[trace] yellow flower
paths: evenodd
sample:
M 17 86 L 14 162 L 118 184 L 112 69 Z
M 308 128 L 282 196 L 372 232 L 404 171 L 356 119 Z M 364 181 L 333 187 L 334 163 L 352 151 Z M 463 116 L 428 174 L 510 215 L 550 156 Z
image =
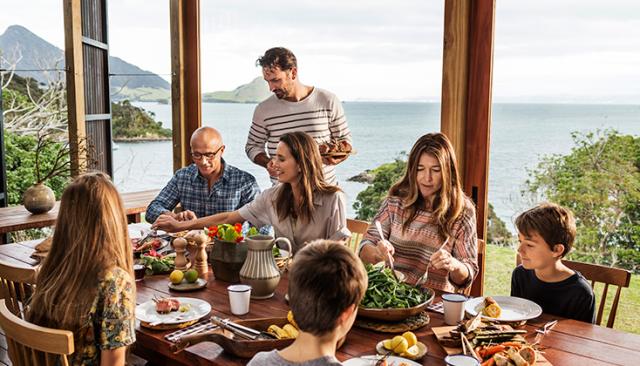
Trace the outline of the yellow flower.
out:
M 114 276 L 112 272 L 111 271 L 107 271 L 105 274 L 104 280 L 106 281 L 110 281 L 113 280 Z

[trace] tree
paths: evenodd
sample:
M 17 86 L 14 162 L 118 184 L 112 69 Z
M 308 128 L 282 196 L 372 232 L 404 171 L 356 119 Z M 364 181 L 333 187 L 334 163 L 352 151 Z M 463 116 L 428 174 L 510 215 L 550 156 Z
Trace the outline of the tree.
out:
M 134 106 L 127 100 L 112 103 L 112 119 L 114 139 L 147 139 L 170 138 L 172 135 L 172 131 L 162 127 L 162 123 L 154 120 L 155 115 L 151 112 L 148 112 L 142 108 Z
M 0 53 L 0 62 L 8 64 L 8 68 L 0 73 L 0 87 L 2 87 L 3 104 L 2 109 L 5 131 L 12 132 L 22 135 L 35 135 L 39 133 L 44 133 L 59 141 L 66 139 L 67 123 L 66 86 L 60 70 L 56 77 L 48 74 L 46 86 L 42 89 L 34 79 L 21 77 L 15 74 L 15 67 L 22 57 L 18 49 L 10 59 Z M 55 67 L 63 60 L 59 60 L 53 63 Z M 43 65 L 43 69 L 49 68 L 49 65 Z
M 496 214 L 493 206 L 490 202 L 488 205 L 488 214 L 487 233 L 488 243 L 493 244 L 508 246 L 512 244 L 514 240 L 513 234 L 509 230 L 506 225 Z
M 536 167 L 529 172 L 530 178 L 526 181 L 523 196 L 538 197 L 552 201 L 571 209 L 575 215 L 578 230 L 574 257 L 599 263 L 624 265 L 633 270 L 640 262 L 640 257 L 637 253 L 640 236 L 640 139 L 629 135 L 622 135 L 613 130 L 606 130 L 586 133 L 573 132 L 572 137 L 575 145 L 568 155 L 553 155 L 544 157 Z M 624 256 L 623 260 L 619 261 L 619 256 Z
M 394 162 L 384 164 L 373 170 L 371 173 L 374 177 L 372 183 L 364 190 L 358 194 L 353 206 L 357 214 L 356 218 L 362 220 L 369 221 L 374 217 L 387 194 L 391 185 L 401 178 L 404 173 L 406 165 L 406 161 L 399 156 Z
M 28 135 L 19 135 L 8 131 L 5 135 L 5 141 L 8 203 L 11 205 L 21 204 L 23 192 L 35 182 L 39 180 L 35 167 L 35 152 L 39 145 L 39 141 L 36 137 Z M 61 155 L 60 152 L 64 150 L 64 143 L 51 142 L 47 143 L 40 147 L 39 158 L 42 169 L 49 171 L 54 168 L 56 162 L 68 162 L 68 154 Z M 54 192 L 57 199 L 59 199 L 69 179 L 69 171 L 65 170 L 47 180 L 47 184 Z

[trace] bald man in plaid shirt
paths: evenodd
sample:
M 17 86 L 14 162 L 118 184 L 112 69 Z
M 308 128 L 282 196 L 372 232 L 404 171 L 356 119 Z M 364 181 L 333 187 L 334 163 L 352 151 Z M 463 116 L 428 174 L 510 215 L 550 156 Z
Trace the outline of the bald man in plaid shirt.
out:
M 171 215 L 176 219 L 182 221 L 211 215 L 222 212 L 235 211 L 253 200 L 260 190 L 256 180 L 252 175 L 228 164 L 222 158 L 225 147 L 220 134 L 216 129 L 209 127 L 201 127 L 193 133 L 190 143 L 191 149 L 191 157 L 195 163 L 177 171 L 171 180 L 148 206 L 145 217 L 148 222 L 154 223 L 159 216 L 163 214 Z M 175 214 L 171 211 L 180 203 L 184 211 Z

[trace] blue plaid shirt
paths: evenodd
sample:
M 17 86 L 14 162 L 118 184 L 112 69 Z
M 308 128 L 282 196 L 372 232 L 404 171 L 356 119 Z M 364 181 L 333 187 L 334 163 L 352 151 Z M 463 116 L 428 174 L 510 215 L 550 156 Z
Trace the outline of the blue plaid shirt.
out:
M 222 160 L 224 168 L 221 178 L 209 189 L 207 180 L 199 174 L 197 166 L 193 164 L 177 171 L 169 182 L 148 206 L 145 217 L 146 221 L 153 223 L 163 212 L 172 211 L 179 202 L 184 209 L 193 211 L 199 218 L 222 212 L 235 211 L 253 200 L 260 191 L 256 178 L 246 172 L 227 164 Z

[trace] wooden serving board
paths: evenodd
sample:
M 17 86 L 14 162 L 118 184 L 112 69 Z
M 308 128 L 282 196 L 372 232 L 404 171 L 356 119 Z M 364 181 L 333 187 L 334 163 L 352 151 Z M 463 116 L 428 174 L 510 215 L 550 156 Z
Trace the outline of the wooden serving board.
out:
M 455 330 L 456 326 L 445 326 L 441 327 L 433 327 L 432 330 L 435 336 L 439 343 L 442 338 L 448 336 L 451 330 Z M 553 366 L 542 354 L 538 352 L 535 365 L 538 366 Z M 463 352 L 461 347 L 448 347 L 441 344 L 440 345 L 445 351 L 449 355 L 459 354 Z
M 267 351 L 284 348 L 293 343 L 294 339 L 270 339 L 248 340 L 237 338 L 229 331 L 217 328 L 211 331 L 184 336 L 177 341 L 171 348 L 173 352 L 178 352 L 191 345 L 202 342 L 207 341 L 213 342 L 219 344 L 225 351 L 242 358 L 252 358 L 257 352 Z M 261 331 L 266 331 L 270 324 L 274 324 L 282 327 L 289 322 L 286 318 L 262 318 L 258 319 L 240 320 L 236 323 Z

